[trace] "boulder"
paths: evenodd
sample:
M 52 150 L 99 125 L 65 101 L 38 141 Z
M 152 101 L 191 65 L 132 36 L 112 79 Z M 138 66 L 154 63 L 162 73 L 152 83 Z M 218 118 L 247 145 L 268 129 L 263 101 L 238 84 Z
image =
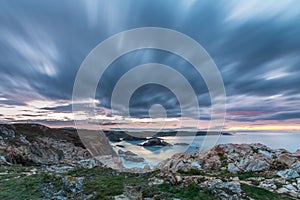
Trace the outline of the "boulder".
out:
M 297 162 L 291 165 L 291 169 L 292 169 L 298 173 L 300 174 L 300 161 L 297 161 Z
M 299 177 L 299 174 L 295 171 L 291 169 L 287 169 L 287 170 L 278 171 L 277 175 L 284 178 L 288 179 L 297 178 Z
M 283 164 L 284 164 L 289 167 L 296 161 L 296 158 L 291 156 L 291 154 L 285 153 L 284 154 L 280 154 L 278 157 L 277 161 Z
M 235 164 L 231 163 L 229 163 L 227 169 L 230 173 L 236 173 L 240 171 L 240 170 Z

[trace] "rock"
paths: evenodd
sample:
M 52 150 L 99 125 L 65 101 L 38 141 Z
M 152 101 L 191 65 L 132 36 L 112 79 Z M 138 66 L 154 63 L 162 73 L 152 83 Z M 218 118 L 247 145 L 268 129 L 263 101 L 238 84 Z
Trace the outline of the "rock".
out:
M 281 187 L 283 188 L 280 188 L 276 191 L 280 194 L 283 194 L 289 192 L 289 190 L 285 188 Z
M 106 155 L 102 156 L 98 156 L 94 158 L 96 159 L 101 163 L 102 163 L 103 166 L 114 169 L 118 170 L 120 169 L 124 169 L 123 163 L 121 158 L 117 157 L 113 157 L 112 155 Z
M 175 175 L 176 184 L 177 183 L 181 183 L 183 179 L 182 178 L 180 175 Z
M 230 173 L 236 173 L 240 171 L 239 168 L 232 163 L 229 163 L 227 169 Z
M 34 166 L 41 165 L 57 165 L 61 164 L 70 165 L 77 164 L 78 161 L 88 159 L 92 157 L 89 151 L 83 146 L 77 133 L 58 129 L 53 129 L 37 124 L 17 124 L 13 125 L 0 125 L 0 134 L 3 140 L 1 140 L 0 155 L 4 157 L 9 164 L 16 165 Z M 4 162 L 3 158 L 1 162 Z
M 144 169 L 148 171 L 152 170 L 151 169 L 150 165 L 146 164 L 145 166 L 144 164 Z
M 84 159 L 86 160 L 82 160 L 78 161 L 78 166 L 76 167 L 82 168 L 89 169 L 93 168 L 97 166 L 102 166 L 102 163 L 95 159 Z
M 292 165 L 291 168 L 292 169 L 298 173 L 299 175 L 300 173 L 300 161 L 298 161 Z
M 298 190 L 292 185 L 290 184 L 287 185 L 284 186 L 284 187 L 289 190 L 296 191 Z
M 156 185 L 160 185 L 164 183 L 164 180 L 162 179 L 158 179 L 160 178 L 152 177 L 154 178 L 150 178 L 148 181 L 148 185 L 151 186 Z
M 142 146 L 170 146 L 172 145 L 168 143 L 163 140 L 164 139 L 158 138 L 151 138 L 146 141 L 139 144 L 137 145 Z
M 284 178 L 288 179 L 297 178 L 299 177 L 299 174 L 295 171 L 291 169 L 287 169 L 287 170 L 278 171 L 277 175 Z
M 294 154 L 295 156 L 300 158 L 300 149 L 297 149 L 295 153 Z
M 216 146 L 209 150 L 200 150 L 190 153 L 181 153 L 173 155 L 171 158 L 164 161 L 159 164 L 157 168 L 160 168 L 164 171 L 170 171 L 175 172 L 179 170 L 187 171 L 191 168 L 199 168 L 201 165 L 201 169 L 206 170 L 216 169 L 220 170 L 226 166 L 228 171 L 232 173 L 243 172 L 256 172 L 265 171 L 270 169 L 275 166 L 273 164 L 274 160 L 270 155 L 264 152 L 269 152 L 273 155 L 275 151 L 262 144 L 222 144 Z M 289 152 L 283 151 L 279 151 L 282 152 L 287 153 Z M 197 165 L 193 166 L 197 162 L 199 166 Z M 265 153 L 258 153 L 263 152 Z
M 279 155 L 277 160 L 279 160 L 277 161 L 288 166 L 289 168 L 296 160 L 295 158 L 291 156 L 291 154 L 284 153 L 284 154 Z
M 298 197 L 299 192 L 293 185 L 290 184 L 286 185 L 283 187 L 289 191 L 285 192 L 287 194 L 293 197 Z
M 191 167 L 198 169 L 201 169 L 201 165 L 199 165 L 199 163 L 194 161 L 191 163 Z
M 277 187 L 275 184 L 269 184 L 261 183 L 259 186 L 265 189 L 270 189 L 274 190 L 278 188 Z
M 237 167 L 245 172 L 249 172 L 251 171 L 256 172 L 263 171 L 269 169 L 271 161 L 268 162 L 268 161 L 270 158 L 262 156 L 263 155 L 250 155 L 240 160 L 240 162 L 237 162 Z
M 67 190 L 73 193 L 78 193 L 83 191 L 83 182 L 84 178 L 82 177 L 78 177 L 66 176 L 62 178 L 62 183 L 63 181 L 64 186 L 66 189 Z
M 4 156 L 0 156 L 0 166 L 3 165 L 12 165 L 12 164 L 8 162 Z
M 21 142 L 25 144 L 30 145 L 30 143 L 26 138 L 24 135 L 20 135 L 19 139 L 20 139 Z
M 8 137 L 15 137 L 15 134 L 14 130 L 6 128 L 7 127 L 1 126 L 0 127 L 0 133 L 1 133 Z
M 45 171 L 49 173 L 49 172 L 54 173 L 60 174 L 75 170 L 75 167 L 74 166 L 64 165 L 50 165 L 52 166 L 47 166 L 45 169 Z
M 123 194 L 121 195 L 116 196 L 115 195 L 114 200 L 131 200 Z
M 241 191 L 240 183 L 236 181 L 226 182 L 221 181 L 223 180 L 217 179 L 205 183 L 201 185 L 205 187 L 207 184 L 207 187 L 211 192 L 215 194 L 220 198 L 217 199 L 240 199 L 241 194 L 242 190 Z
M 227 189 L 236 194 L 240 194 L 242 191 L 240 185 L 240 183 L 235 181 L 236 182 L 227 182 L 222 185 L 222 189 L 223 188 Z
M 171 173 L 167 173 L 169 174 L 165 175 L 169 182 L 170 183 L 174 185 L 180 184 L 183 180 L 181 176 L 177 174 Z

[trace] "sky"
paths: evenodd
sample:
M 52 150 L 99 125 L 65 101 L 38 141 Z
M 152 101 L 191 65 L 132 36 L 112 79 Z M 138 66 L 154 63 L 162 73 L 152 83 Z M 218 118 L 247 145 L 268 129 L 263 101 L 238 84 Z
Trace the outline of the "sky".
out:
M 300 131 L 300 22 L 299 0 L 274 1 L 268 0 L 264 1 L 214 0 L 205 1 L 189 0 L 154 0 L 150 1 L 142 0 L 137 1 L 129 0 L 67 0 L 63 1 L 53 0 L 40 1 L 34 0 L 0 0 L 0 119 L 1 123 L 24 122 L 41 123 L 49 126 L 58 127 L 74 126 L 74 117 L 71 103 L 82 104 L 86 102 L 72 102 L 73 85 L 80 66 L 89 53 L 101 42 L 117 33 L 131 29 L 143 27 L 160 27 L 175 30 L 185 34 L 201 44 L 216 64 L 224 83 L 226 94 L 226 114 L 224 129 L 230 131 L 250 130 L 293 131 Z M 143 49 L 134 51 L 120 57 L 111 64 L 100 80 L 95 99 L 95 123 L 90 123 L 91 127 L 112 128 L 120 127 L 129 128 L 142 128 L 147 124 L 154 128 L 163 122 L 165 128 L 183 128 L 192 127 L 198 122 L 197 128 L 205 129 L 211 117 L 211 99 L 205 82 L 185 60 L 171 53 L 155 49 Z M 130 100 L 130 116 L 124 116 L 112 113 L 111 97 L 114 87 L 123 74 L 138 65 L 155 62 L 168 65 L 182 74 L 190 83 L 196 94 L 200 110 L 200 116 L 181 116 L 178 99 L 169 89 L 157 84 L 148 84 L 136 89 Z M 165 108 L 167 119 L 160 116 L 149 118 L 149 109 L 159 104 Z M 136 79 L 146 77 L 148 74 L 140 74 Z M 181 86 L 174 80 L 174 87 Z M 186 120 L 185 127 L 180 122 Z

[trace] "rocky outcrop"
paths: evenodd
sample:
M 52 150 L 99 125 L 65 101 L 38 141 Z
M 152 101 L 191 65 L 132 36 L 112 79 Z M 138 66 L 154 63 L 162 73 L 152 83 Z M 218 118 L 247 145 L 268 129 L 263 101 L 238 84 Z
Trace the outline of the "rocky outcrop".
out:
M 164 180 L 172 184 L 184 184 L 195 183 L 217 195 L 219 199 L 242 199 L 240 187 L 240 183 L 251 185 L 269 190 L 269 191 L 287 195 L 294 198 L 300 198 L 300 177 L 299 173 L 300 167 L 300 158 L 295 155 L 295 153 L 291 153 L 283 149 L 274 150 L 262 144 L 222 144 L 216 146 L 209 150 L 201 150 L 190 153 L 182 153 L 176 154 L 170 158 L 160 163 L 156 168 L 161 170 L 160 177 L 164 177 Z M 255 174 L 255 177 L 250 177 L 245 180 L 241 181 L 236 177 L 240 174 L 248 174 Z M 181 176 L 182 172 L 184 174 L 210 174 L 210 176 L 192 175 Z M 223 173 L 229 174 L 221 179 L 217 178 Z M 266 176 L 271 178 L 264 178 Z
M 170 146 L 172 145 L 166 142 L 162 139 L 160 138 L 158 138 L 154 137 L 156 138 L 151 138 L 146 141 L 139 144 L 139 146 Z
M 159 164 L 158 168 L 160 168 L 164 171 L 170 171 L 175 172 L 179 170 L 187 171 L 192 168 L 203 170 L 217 169 L 222 170 L 227 170 L 232 173 L 243 172 L 258 172 L 272 170 L 284 170 L 290 168 L 294 168 L 299 171 L 300 166 L 299 162 L 300 160 L 291 153 L 281 149 L 277 150 L 273 150 L 266 146 L 261 144 L 222 144 L 216 146 L 209 150 L 200 150 L 195 152 L 189 153 L 179 153 L 164 161 Z
M 13 165 L 38 166 L 43 166 L 62 167 L 62 169 L 87 168 L 91 168 L 97 166 L 102 166 L 104 162 L 107 164 L 112 159 L 105 160 L 94 158 L 90 151 L 85 148 L 78 135 L 76 130 L 58 129 L 53 129 L 37 124 L 16 124 L 12 125 L 0 125 L 0 165 Z M 102 139 L 102 142 L 106 142 L 109 146 L 108 140 Z

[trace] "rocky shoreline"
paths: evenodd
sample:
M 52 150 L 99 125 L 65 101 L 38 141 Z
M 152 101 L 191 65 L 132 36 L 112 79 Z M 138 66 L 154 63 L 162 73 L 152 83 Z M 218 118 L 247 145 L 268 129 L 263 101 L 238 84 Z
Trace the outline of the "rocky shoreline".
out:
M 273 149 L 261 144 L 226 144 L 218 145 L 208 150 L 199 150 L 194 152 L 176 154 L 160 163 L 153 169 L 149 167 L 126 169 L 122 164 L 121 158 L 109 155 L 98 157 L 93 157 L 88 150 L 84 147 L 75 131 L 52 129 L 38 124 L 20 124 L 16 125 L 0 125 L 0 187 L 3 188 L 0 198 L 9 199 L 10 191 L 19 190 L 27 184 L 33 185 L 25 190 L 39 199 L 101 199 L 105 198 L 122 199 L 224 199 L 260 199 L 260 193 L 271 197 L 268 199 L 300 199 L 300 150 L 292 153 L 284 149 Z M 125 159 L 139 162 L 144 160 L 131 152 L 120 150 L 118 154 Z M 113 184 L 118 185 L 114 193 L 109 193 Z M 15 199 L 24 199 L 23 192 Z M 189 197 L 192 193 L 196 198 Z M 184 193 L 179 191 L 189 191 Z

